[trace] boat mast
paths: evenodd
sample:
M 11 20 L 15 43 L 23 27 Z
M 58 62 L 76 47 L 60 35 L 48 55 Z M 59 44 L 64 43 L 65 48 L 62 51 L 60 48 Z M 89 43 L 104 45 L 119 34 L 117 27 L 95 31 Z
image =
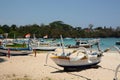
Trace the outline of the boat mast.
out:
M 34 33 L 33 36 L 34 41 L 36 38 Z
M 64 45 L 62 35 L 60 35 L 61 40 L 62 44 L 62 52 L 63 50 L 62 56 L 65 56 L 64 47 Z

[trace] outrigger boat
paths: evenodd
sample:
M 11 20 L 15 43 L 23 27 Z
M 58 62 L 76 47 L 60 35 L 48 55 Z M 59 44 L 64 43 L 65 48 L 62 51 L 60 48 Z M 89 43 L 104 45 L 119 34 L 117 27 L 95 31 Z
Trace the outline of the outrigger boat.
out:
M 10 55 L 14 56 L 21 55 L 27 55 L 32 53 L 33 51 L 31 49 L 27 48 L 0 48 L 0 53 L 1 55 L 5 55 L 5 56 L 9 54 Z
M 0 55 L 6 55 L 4 56 L 9 55 L 15 56 L 20 55 L 27 55 L 32 53 L 33 51 L 31 47 L 30 48 L 29 43 L 27 47 L 22 47 L 24 48 L 20 47 L 21 48 L 15 47 L 6 47 L 4 43 L 0 46 Z
M 93 39 L 89 40 L 76 40 L 76 44 L 74 45 L 67 45 L 68 48 L 77 48 L 82 47 L 89 48 L 93 46 L 94 45 L 95 45 L 100 42 L 100 39 Z
M 82 47 L 89 48 L 94 44 L 90 44 L 88 41 L 84 40 L 76 40 L 76 44 L 74 45 L 68 45 L 68 48 L 77 48 Z
M 110 49 L 106 49 L 103 51 L 100 50 L 99 43 L 98 44 L 98 51 L 96 52 L 91 51 L 93 50 L 88 50 L 84 47 L 81 47 L 73 51 L 74 52 L 66 53 L 64 51 L 64 46 L 62 37 L 61 35 L 62 47 L 63 52 L 60 54 L 58 54 L 52 53 L 53 56 L 51 58 L 57 65 L 63 67 L 65 71 L 69 69 L 70 68 L 75 68 L 88 66 L 97 65 L 99 63 L 100 63 L 102 55 L 103 55 L 103 53 L 108 51 Z M 47 63 L 48 55 L 51 53 L 48 53 L 46 57 L 46 65 Z
M 34 49 L 38 51 L 55 51 L 56 49 L 56 47 L 48 45 L 43 45 L 39 44 L 42 42 L 39 41 L 38 41 L 31 43 L 32 50 L 33 49 Z
M 11 50 L 7 49 L 9 50 L 1 49 L 0 52 L 1 55 L 5 55 L 5 56 L 9 54 L 9 55 L 13 56 L 22 55 L 27 55 L 32 53 L 34 51 L 26 50 L 18 50 L 20 51 L 16 50 Z

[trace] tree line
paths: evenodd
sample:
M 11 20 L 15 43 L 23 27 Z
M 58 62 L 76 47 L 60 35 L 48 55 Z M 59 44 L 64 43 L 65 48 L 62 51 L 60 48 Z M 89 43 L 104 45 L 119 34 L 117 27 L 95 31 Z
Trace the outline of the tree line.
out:
M 62 35 L 64 36 L 62 37 L 80 38 L 99 38 L 99 37 L 103 38 L 110 37 L 114 37 L 119 38 L 120 36 L 120 26 L 116 27 L 117 28 L 107 27 L 106 26 L 100 27 L 102 26 L 96 27 L 94 29 L 94 25 L 93 24 L 89 24 L 87 28 L 77 27 L 72 26 L 68 24 L 66 24 L 62 21 L 56 21 L 52 22 L 47 25 L 43 24 L 39 25 L 35 24 L 30 25 L 18 26 L 14 24 L 13 24 L 10 26 L 6 24 L 4 25 L 0 25 L 0 35 L 3 35 L 3 37 L 5 33 L 8 33 L 8 37 L 10 38 L 14 38 L 14 37 L 18 38 L 22 38 L 25 37 L 25 34 L 29 33 L 31 34 L 31 38 L 34 36 L 32 36 L 34 33 L 37 38 L 41 38 L 46 35 L 48 35 L 49 38 L 59 38 L 61 34 Z

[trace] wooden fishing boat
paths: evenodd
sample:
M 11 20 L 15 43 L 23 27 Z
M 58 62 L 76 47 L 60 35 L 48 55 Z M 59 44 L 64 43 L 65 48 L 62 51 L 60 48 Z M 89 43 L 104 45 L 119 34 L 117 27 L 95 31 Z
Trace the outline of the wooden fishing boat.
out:
M 92 53 L 86 50 L 86 48 L 82 47 L 79 48 L 79 49 L 74 51 L 70 53 L 55 54 L 54 55 L 50 57 L 57 65 L 63 67 L 65 71 L 66 70 L 70 68 L 84 67 L 96 65 L 99 63 L 100 63 L 102 55 L 102 53 L 107 51 L 107 50 L 100 52 L 92 52 Z M 80 49 L 83 49 L 82 52 Z M 48 52 L 48 54 L 47 57 L 49 54 Z M 74 53 L 74 57 L 73 55 Z M 47 58 L 45 59 L 47 60 Z M 47 63 L 47 61 L 45 62 Z
M 77 48 L 82 47 L 89 48 L 93 45 L 88 42 L 89 41 L 83 40 L 77 40 L 75 45 L 68 45 L 68 48 Z
M 38 50 L 36 51 L 55 51 L 56 50 L 56 46 L 55 48 L 54 46 L 50 45 L 50 43 L 47 45 L 44 44 L 44 45 L 40 43 L 42 42 L 38 41 L 33 40 L 31 44 L 30 42 L 32 49 Z
M 62 43 L 62 48 L 63 52 L 59 54 L 57 53 L 58 54 L 52 53 L 54 55 L 50 57 L 57 65 L 62 67 L 65 69 L 63 70 L 68 70 L 69 68 L 73 68 L 82 67 L 96 65 L 99 63 L 100 63 L 101 59 L 102 56 L 104 52 L 108 51 L 110 49 L 107 49 L 103 51 L 100 50 L 99 43 L 98 46 L 98 51 L 94 52 L 90 50 L 88 50 L 84 47 L 81 47 L 76 50 L 72 51 L 74 52 L 66 53 L 64 51 L 64 46 L 62 38 L 61 37 Z M 47 60 L 48 56 L 50 53 L 48 53 L 46 57 L 46 63 L 47 65 Z
M 0 49 L 0 53 L 1 55 L 5 55 L 5 56 L 9 54 L 10 55 L 12 56 L 25 55 L 31 54 L 33 51 L 28 49 L 29 50 L 17 50 L 19 49 L 15 50 L 16 49 L 12 50 L 14 49 L 10 50 L 12 49 Z
M 6 47 L 5 45 L 1 45 L 0 48 L 0 54 L 3 55 L 8 55 L 8 54 L 13 56 L 22 55 L 27 55 L 32 53 L 33 52 L 32 48 L 28 46 L 29 47 L 22 47 L 24 48 L 20 47 Z

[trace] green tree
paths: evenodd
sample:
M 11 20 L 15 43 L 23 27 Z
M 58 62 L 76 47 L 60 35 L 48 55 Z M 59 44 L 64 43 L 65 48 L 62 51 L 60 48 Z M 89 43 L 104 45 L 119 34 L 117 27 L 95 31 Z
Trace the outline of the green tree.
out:
M 5 25 L 2 26 L 2 31 L 3 29 L 4 33 L 9 33 L 10 31 L 10 27 L 9 26 L 5 24 Z

